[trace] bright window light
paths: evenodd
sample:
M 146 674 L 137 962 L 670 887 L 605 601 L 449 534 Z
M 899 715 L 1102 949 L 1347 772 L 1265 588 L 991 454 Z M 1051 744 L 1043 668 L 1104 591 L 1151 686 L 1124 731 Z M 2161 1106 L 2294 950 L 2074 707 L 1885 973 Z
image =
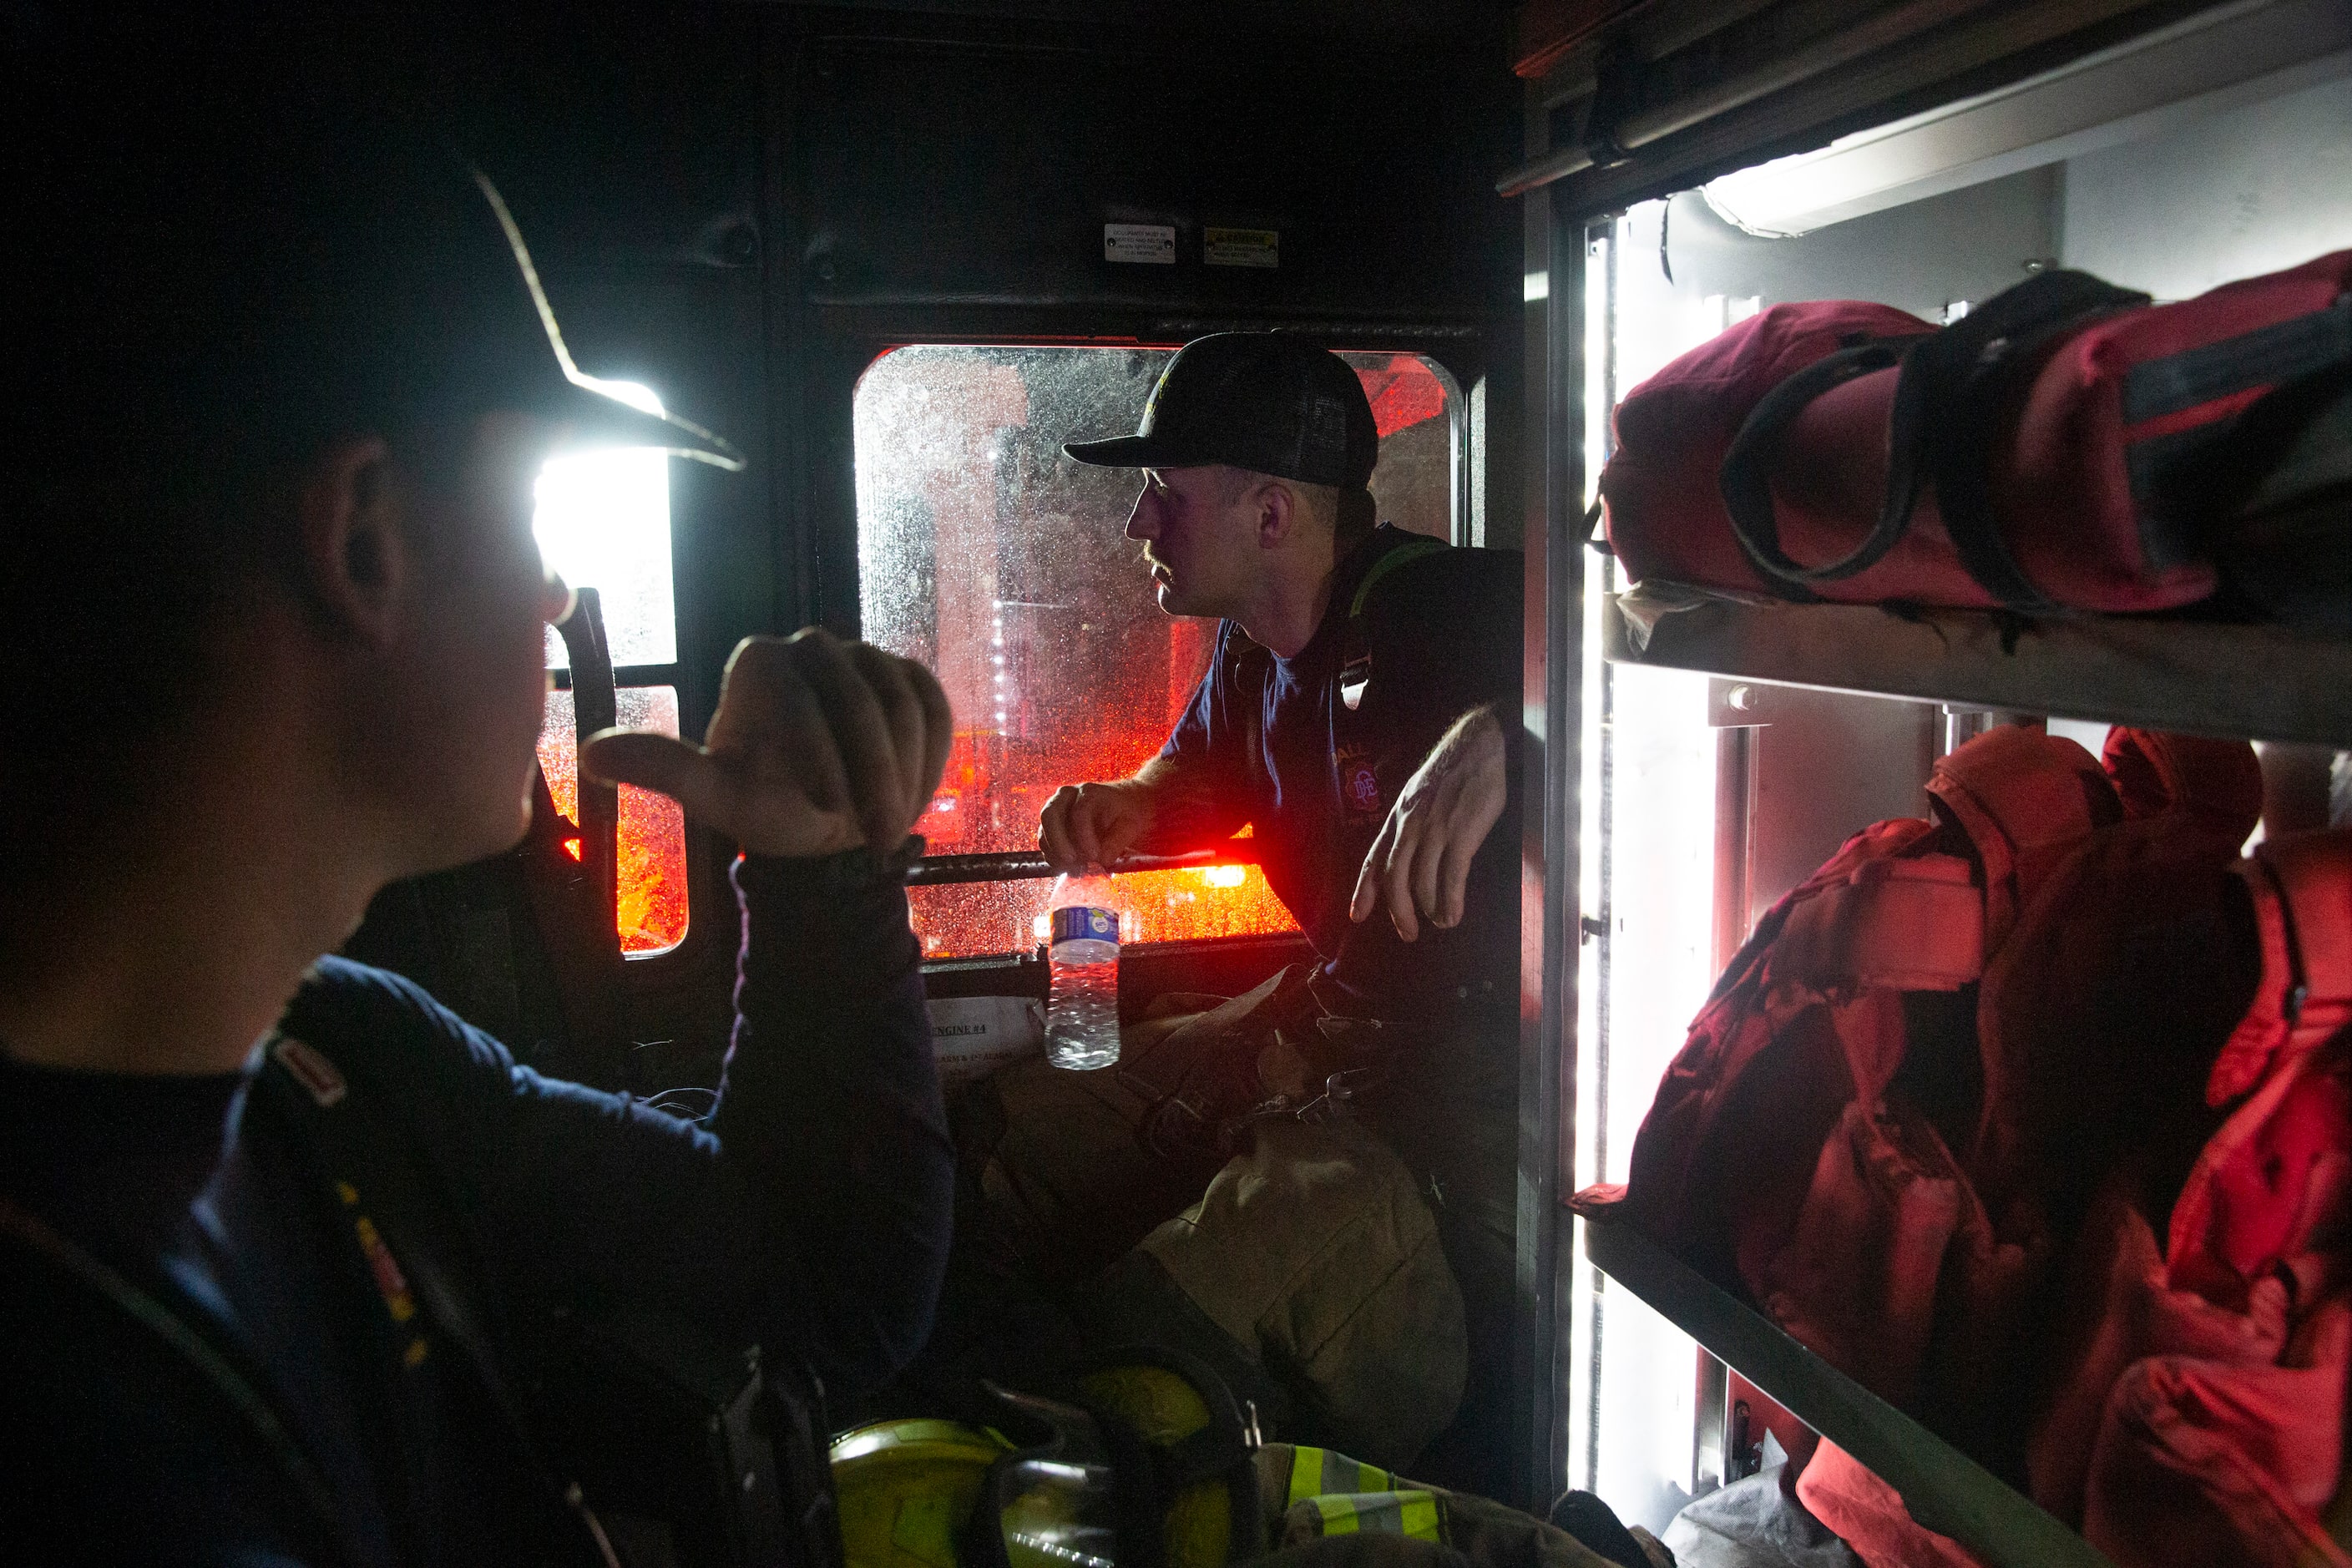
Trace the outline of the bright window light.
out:
M 1126 776 L 1158 751 L 1189 703 L 1213 652 L 1214 622 L 1164 616 L 1121 528 L 1135 499 L 1133 473 L 1076 465 L 1061 451 L 1066 438 L 1133 426 L 1171 351 L 1161 349 L 912 345 L 879 357 L 859 380 L 853 405 L 860 611 L 866 637 L 936 670 L 959 720 L 944 780 L 916 828 L 936 853 L 999 852 L 1034 845 L 1040 808 L 1064 783 Z M 1460 520 L 1459 389 L 1437 363 L 1412 353 L 1343 353 L 1362 384 L 1381 443 L 1371 491 L 1382 520 L 1444 540 L 1454 536 Z M 1158 942 L 1296 931 L 1296 923 L 1255 866 L 1229 865 L 1120 875 L 1117 881 L 1123 942 Z M 1045 939 L 1050 883 L 1041 880 L 920 887 L 911 896 L 913 922 L 929 955 L 946 957 L 1020 952 Z
M 1601 927 L 1581 944 L 1579 1037 L 1575 1183 L 1624 1182 L 1634 1141 L 1661 1079 L 1711 986 L 1716 733 L 1708 725 L 1705 675 L 1601 662 L 1598 637 L 1601 591 L 1614 576 L 1604 559 L 1589 567 L 1581 813 L 1583 909 Z M 1568 1387 L 1571 1419 L 1569 1484 L 1592 1489 L 1629 1521 L 1660 1531 L 1693 1492 L 1697 1363 L 1694 1342 L 1649 1307 L 1584 1266 L 1572 1298 Z M 1650 201 L 1622 216 L 1588 255 L 1588 474 L 1596 474 L 1608 454 L 1608 407 L 1675 358 L 1763 308 L 1763 299 L 1705 293 L 1687 278 L 1675 284 L 1656 263 L 1664 204 Z
M 598 589 L 612 661 L 617 666 L 665 665 L 677 658 L 672 569 L 667 455 L 656 448 L 624 448 L 574 453 L 547 462 L 537 483 L 533 530 L 545 561 L 572 586 Z M 637 383 L 601 382 L 600 388 L 648 413 L 663 412 L 659 396 Z M 548 668 L 566 668 L 569 660 L 560 637 L 550 627 L 546 640 Z

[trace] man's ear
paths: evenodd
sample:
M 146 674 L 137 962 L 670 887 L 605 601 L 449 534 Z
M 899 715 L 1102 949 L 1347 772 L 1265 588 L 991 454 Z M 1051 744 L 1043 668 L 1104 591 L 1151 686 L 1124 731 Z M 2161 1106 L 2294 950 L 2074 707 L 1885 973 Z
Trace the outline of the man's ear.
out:
M 1261 547 L 1269 549 L 1279 548 L 1289 540 L 1299 521 L 1298 499 L 1289 487 L 1277 479 L 1268 479 L 1259 485 L 1251 498 L 1251 503 L 1256 513 Z
M 381 645 L 394 638 L 415 567 L 413 544 L 404 525 L 385 442 L 377 437 L 339 438 L 320 450 L 304 468 L 294 496 L 306 580 L 311 601 L 327 621 L 363 642 Z

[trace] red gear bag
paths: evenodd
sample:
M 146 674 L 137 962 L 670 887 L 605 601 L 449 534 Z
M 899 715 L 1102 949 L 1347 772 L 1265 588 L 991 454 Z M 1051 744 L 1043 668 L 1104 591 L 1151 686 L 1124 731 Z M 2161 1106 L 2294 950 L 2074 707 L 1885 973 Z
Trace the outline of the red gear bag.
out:
M 2236 476 L 2230 441 L 2240 414 L 2269 394 L 2345 374 L 2352 353 L 2352 251 L 2161 306 L 2075 271 L 2040 274 L 1940 330 L 1896 310 L 1849 300 L 1775 306 L 1678 359 L 1630 394 L 1615 412 L 1616 447 L 1599 482 L 1611 543 L 1631 576 L 1793 599 L 2111 612 L 2168 610 L 2209 597 L 2217 585 L 2210 518 Z
M 2105 1176 L 2156 1150 L 2142 1184 L 2174 1189 L 2212 1129 L 2201 1093 L 2217 1052 L 2254 990 L 2251 955 L 2217 987 L 2212 958 L 2236 850 L 2260 814 L 2261 773 L 2246 744 L 2114 731 L 2102 766 L 2074 744 L 2029 729 L 2002 728 L 1944 758 L 1930 786 L 1937 820 L 1876 824 L 1768 913 L 1714 991 L 1636 1140 L 1629 1187 L 1580 1194 L 1579 1208 L 1632 1221 L 1759 1306 L 1791 1335 L 2004 1474 L 2025 1480 L 2028 1410 L 2047 1329 L 2047 1289 Z M 1815 1511 L 1849 1540 L 1907 1540 L 1919 1562 L 1967 1561 L 1960 1549 L 1870 1502 L 1889 1493 L 1826 1444 L 1805 1477 Z

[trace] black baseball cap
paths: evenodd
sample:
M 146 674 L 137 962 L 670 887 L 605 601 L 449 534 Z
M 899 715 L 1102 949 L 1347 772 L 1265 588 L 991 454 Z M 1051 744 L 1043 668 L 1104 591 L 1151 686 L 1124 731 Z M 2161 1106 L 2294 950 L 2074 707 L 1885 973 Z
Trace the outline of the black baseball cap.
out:
M 559 445 L 653 447 L 731 469 L 744 466 L 734 446 L 691 420 L 639 407 L 574 363 L 513 212 L 497 184 L 418 117 L 377 115 L 299 92 L 300 73 L 228 62 L 222 70 L 135 71 L 139 112 L 110 115 L 89 83 L 36 83 L 9 128 L 23 156 L 18 231 L 7 247 L 21 291 L 11 316 L 14 367 L 40 394 L 26 399 L 16 470 L 58 474 L 122 462 L 126 453 L 161 447 L 226 461 L 244 454 L 284 458 L 332 436 L 455 428 L 494 410 L 536 415 L 559 426 Z
M 1222 464 L 1303 482 L 1358 490 L 1365 487 L 1377 461 L 1378 434 L 1368 399 L 1355 373 L 1337 355 L 1285 333 L 1228 332 L 1202 337 L 1185 344 L 1163 369 L 1134 435 L 1066 444 L 1063 450 L 1074 460 L 1089 465 L 1123 468 L 1171 468 Z

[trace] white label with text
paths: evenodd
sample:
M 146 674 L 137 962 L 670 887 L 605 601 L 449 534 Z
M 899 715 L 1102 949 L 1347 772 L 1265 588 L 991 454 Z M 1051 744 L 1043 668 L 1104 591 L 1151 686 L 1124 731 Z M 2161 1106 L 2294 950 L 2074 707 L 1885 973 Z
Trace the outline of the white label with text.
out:
M 1005 1064 L 1042 1051 L 1045 1038 L 1044 1003 L 1034 997 L 1000 996 L 936 997 L 928 1003 L 936 1058 L 941 1079 L 953 1082 L 982 1077 Z
M 1175 229 L 1172 226 L 1111 223 L 1104 225 L 1104 258 L 1108 262 L 1128 264 L 1174 265 L 1176 259 Z

